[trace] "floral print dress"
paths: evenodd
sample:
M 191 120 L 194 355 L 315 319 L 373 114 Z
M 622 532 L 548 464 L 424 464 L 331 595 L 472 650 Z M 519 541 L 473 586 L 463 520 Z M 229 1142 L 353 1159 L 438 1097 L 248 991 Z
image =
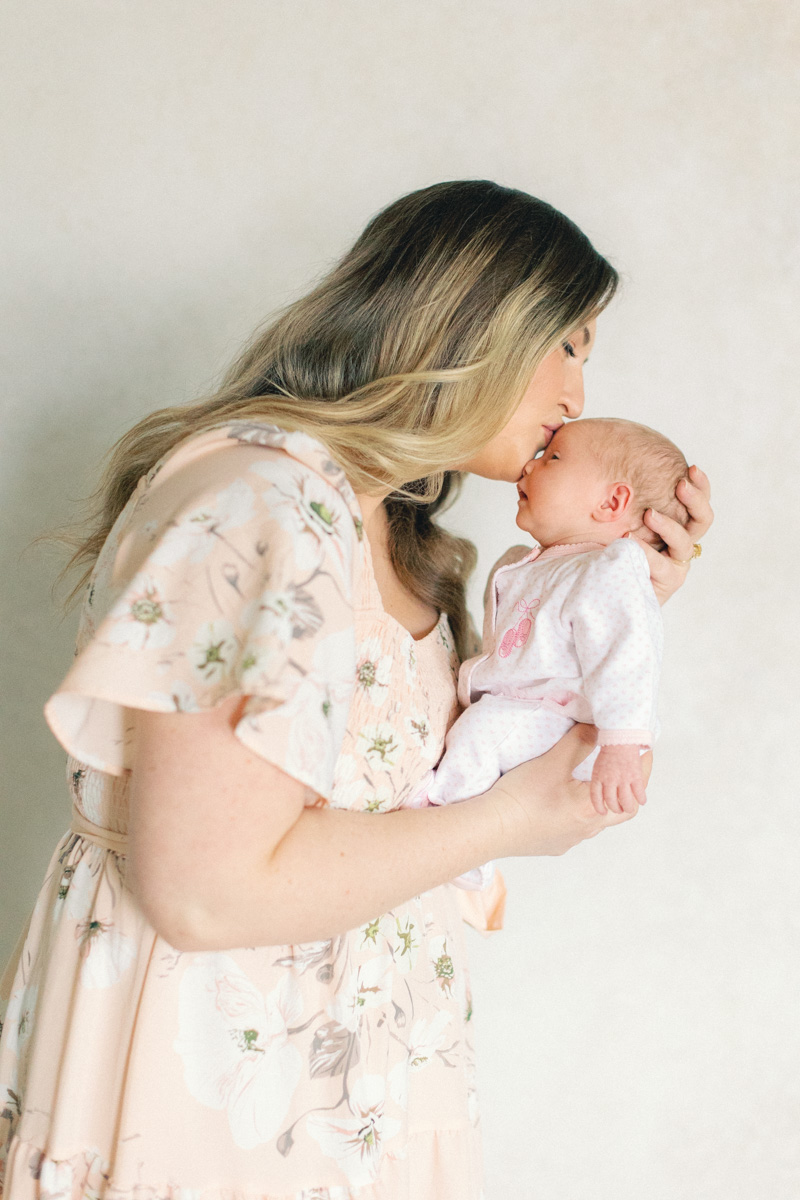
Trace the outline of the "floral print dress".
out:
M 44 707 L 47 723 L 66 750 L 72 826 L 55 848 L 38 898 L 0 983 L 0 1176 L 8 1200 L 100 1200 L 479 1200 L 481 1160 L 463 918 L 484 930 L 500 927 L 505 890 L 500 876 L 488 893 L 467 893 L 445 883 L 331 940 L 210 952 L 178 952 L 149 926 L 125 881 L 132 709 L 189 713 L 214 707 L 232 693 L 247 697 L 234 733 L 246 746 L 313 789 L 319 803 L 379 815 L 402 806 L 441 753 L 446 731 L 457 714 L 457 660 L 445 614 L 429 635 L 417 641 L 382 608 L 357 501 L 340 467 L 316 439 L 259 422 L 231 421 L 184 439 L 143 476 L 107 538 L 85 592 L 73 666 Z

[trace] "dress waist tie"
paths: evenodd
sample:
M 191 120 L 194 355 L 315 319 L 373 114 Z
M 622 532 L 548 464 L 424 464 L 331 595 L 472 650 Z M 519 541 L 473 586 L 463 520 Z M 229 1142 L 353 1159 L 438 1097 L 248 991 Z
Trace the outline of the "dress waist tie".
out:
M 84 816 L 73 803 L 70 827 L 70 831 L 83 837 L 102 848 L 123 856 L 127 855 L 128 839 L 127 834 L 111 830 L 97 825 Z

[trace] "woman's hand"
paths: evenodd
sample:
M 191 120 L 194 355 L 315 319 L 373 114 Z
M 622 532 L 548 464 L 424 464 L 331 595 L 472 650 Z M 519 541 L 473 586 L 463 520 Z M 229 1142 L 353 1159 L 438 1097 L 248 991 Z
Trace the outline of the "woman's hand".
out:
M 710 484 L 706 475 L 696 465 L 689 468 L 690 480 L 681 479 L 676 490 L 677 497 L 688 510 L 690 519 L 686 527 L 656 510 L 648 510 L 644 517 L 644 524 L 665 543 L 665 549 L 659 551 L 642 539 L 637 538 L 645 551 L 650 565 L 651 582 L 661 605 L 685 582 L 693 552 L 693 544 L 703 537 L 713 523 L 713 514 L 710 504 Z
M 486 793 L 495 800 L 504 828 L 507 856 L 560 855 L 582 841 L 595 836 L 604 829 L 630 819 L 639 809 L 634 797 L 628 812 L 598 814 L 591 802 L 589 783 L 570 778 L 574 769 L 594 748 L 597 732 L 595 726 L 578 723 L 546 753 L 507 772 Z M 641 756 L 642 774 L 646 785 L 652 766 L 652 753 Z

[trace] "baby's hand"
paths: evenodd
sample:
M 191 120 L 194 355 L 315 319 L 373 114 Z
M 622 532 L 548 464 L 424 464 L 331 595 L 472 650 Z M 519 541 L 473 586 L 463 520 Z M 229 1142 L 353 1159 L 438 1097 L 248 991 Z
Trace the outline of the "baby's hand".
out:
M 590 786 L 590 795 L 593 806 L 600 815 L 604 815 L 607 810 L 616 813 L 635 813 L 639 804 L 645 804 L 646 798 L 639 746 L 628 744 L 603 745 L 594 764 Z

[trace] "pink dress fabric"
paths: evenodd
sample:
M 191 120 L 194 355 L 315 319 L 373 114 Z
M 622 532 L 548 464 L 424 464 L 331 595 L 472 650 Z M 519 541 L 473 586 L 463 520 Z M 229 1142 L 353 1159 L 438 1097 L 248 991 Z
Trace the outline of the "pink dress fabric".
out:
M 212 708 L 233 693 L 248 697 L 234 733 L 247 747 L 313 788 L 324 805 L 379 814 L 403 806 L 441 753 L 447 729 L 457 714 L 457 660 L 445 614 L 427 637 L 416 640 L 382 608 L 356 498 L 340 469 L 317 440 L 258 422 L 232 421 L 185 439 L 143 476 L 103 547 L 85 594 L 73 665 L 45 706 L 46 720 L 66 751 L 73 821 L 55 849 L 32 913 L 0 982 L 0 1189 L 8 1200 L 105 1198 L 119 1200 L 480 1200 L 481 1154 L 464 918 L 484 932 L 501 927 L 505 890 L 501 876 L 487 893 L 465 893 L 447 882 L 330 941 L 196 953 L 177 952 L 148 925 L 125 881 L 131 709 L 188 712 Z

